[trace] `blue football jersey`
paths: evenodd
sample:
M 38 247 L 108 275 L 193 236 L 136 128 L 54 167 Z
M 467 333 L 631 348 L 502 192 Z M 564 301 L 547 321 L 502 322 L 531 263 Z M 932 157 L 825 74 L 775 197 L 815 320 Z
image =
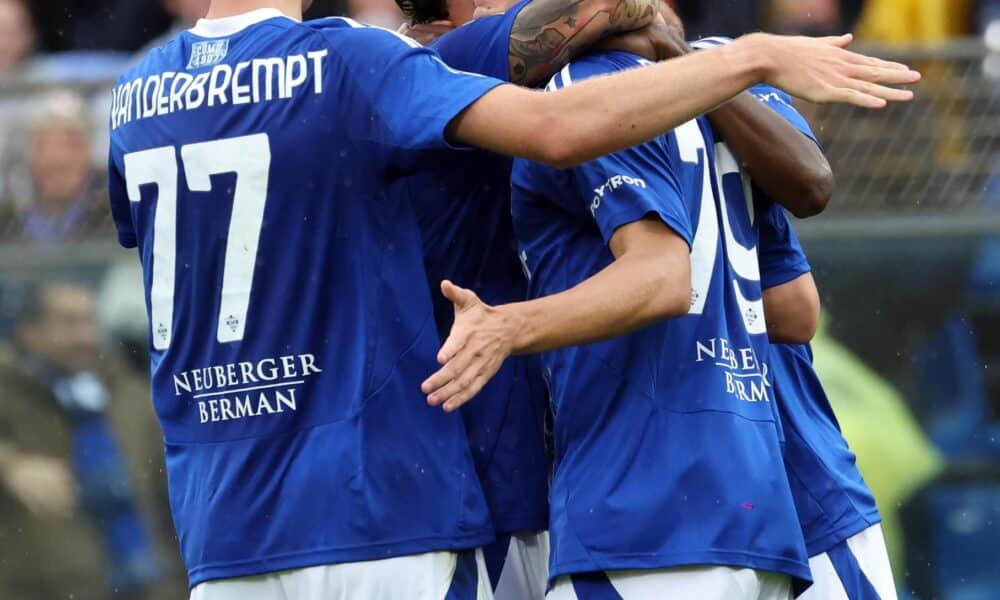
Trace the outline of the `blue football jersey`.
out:
M 122 76 L 114 90 L 110 162 L 111 206 L 122 244 L 139 247 L 151 324 L 153 402 L 164 432 L 172 511 L 191 583 L 285 569 L 479 546 L 493 536 L 461 418 L 428 406 L 418 386 L 435 369 L 439 342 L 421 254 L 421 235 L 410 203 L 389 184 L 423 166 L 427 152 L 446 148 L 445 127 L 455 116 L 501 81 L 452 71 L 434 54 L 390 32 L 339 18 L 299 24 L 270 9 L 226 19 L 200 22 Z
M 516 161 L 512 177 L 514 226 L 530 276 L 529 296 L 537 297 L 565 291 L 613 263 L 608 243 L 617 228 L 647 217 L 659 219 L 690 244 L 692 267 L 691 313 L 612 340 L 545 353 L 542 358 L 553 400 L 556 465 L 551 494 L 552 576 L 598 570 L 645 569 L 698 564 L 718 564 L 780 572 L 809 580 L 806 554 L 782 460 L 775 413 L 762 362 L 768 349 L 757 257 L 758 215 L 748 183 L 728 147 L 715 137 L 707 119 L 700 118 L 650 142 L 563 172 L 526 161 Z M 632 68 L 644 61 L 631 54 L 607 51 L 577 61 L 554 78 L 552 87 L 567 86 L 574 80 Z
M 438 291 L 441 280 L 448 279 L 473 290 L 486 302 L 494 305 L 525 299 L 526 281 L 517 256 L 510 215 L 510 158 L 482 151 L 470 150 L 445 154 L 434 167 L 406 179 L 403 184 L 413 202 L 424 237 L 425 263 L 435 301 L 436 322 L 442 338 L 446 338 L 453 322 L 454 308 Z M 496 530 L 499 534 L 547 528 L 548 461 L 544 430 L 547 395 L 536 356 L 520 356 L 510 358 L 474 400 L 461 409 L 477 469 Z M 454 68 L 509 81 L 509 49 L 512 24 L 527 1 L 521 2 L 503 14 L 477 19 L 443 36 L 432 46 L 446 63 Z
M 841 432 L 835 415 L 812 364 L 812 354 L 809 345 L 771 345 L 767 363 L 785 440 L 784 459 L 808 552 L 811 557 L 824 552 L 881 520 L 874 498 L 856 465 L 856 460 Z M 812 270 L 794 231 L 782 211 L 762 222 L 759 249 L 762 283 L 765 289 L 791 281 Z

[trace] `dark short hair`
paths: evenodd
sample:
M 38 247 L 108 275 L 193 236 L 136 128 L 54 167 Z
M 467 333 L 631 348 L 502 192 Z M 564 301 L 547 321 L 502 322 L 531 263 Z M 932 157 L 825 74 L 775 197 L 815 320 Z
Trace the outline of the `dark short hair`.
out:
M 445 0 L 395 0 L 404 15 L 411 24 L 416 24 L 425 23 L 437 20 L 443 20 L 448 18 L 447 4 Z

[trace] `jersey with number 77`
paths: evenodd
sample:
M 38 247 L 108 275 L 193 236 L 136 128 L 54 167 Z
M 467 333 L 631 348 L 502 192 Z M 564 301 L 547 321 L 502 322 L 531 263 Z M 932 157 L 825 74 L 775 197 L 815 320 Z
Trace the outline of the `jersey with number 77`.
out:
M 389 180 L 420 167 L 423 150 L 446 148 L 444 130 L 451 119 L 500 81 L 451 71 L 432 52 L 412 46 L 389 32 L 337 18 L 302 24 L 265 9 L 230 19 L 203 22 L 158 50 L 120 78 L 112 96 L 110 172 L 111 205 L 122 245 L 139 247 L 151 324 L 153 401 L 165 438 L 171 505 L 191 583 L 300 567 L 474 547 L 491 539 L 491 530 L 460 418 L 428 407 L 418 385 L 434 369 L 438 341 L 415 218 L 406 200 L 387 193 Z
M 529 296 L 539 297 L 567 290 L 608 266 L 615 259 L 607 246 L 617 228 L 645 218 L 656 218 L 689 243 L 692 293 L 690 313 L 608 341 L 553 351 L 542 356 L 554 408 L 555 470 L 550 493 L 551 577 L 592 571 L 652 569 L 691 565 L 723 565 L 783 573 L 809 580 L 806 552 L 782 460 L 779 429 L 764 366 L 768 348 L 757 254 L 759 229 L 768 214 L 783 209 L 755 196 L 732 153 L 704 116 L 650 142 L 562 171 L 518 159 L 512 175 L 514 227 L 530 277 Z M 549 88 L 565 87 L 576 80 L 636 67 L 644 61 L 626 52 L 601 52 L 576 61 L 555 77 Z

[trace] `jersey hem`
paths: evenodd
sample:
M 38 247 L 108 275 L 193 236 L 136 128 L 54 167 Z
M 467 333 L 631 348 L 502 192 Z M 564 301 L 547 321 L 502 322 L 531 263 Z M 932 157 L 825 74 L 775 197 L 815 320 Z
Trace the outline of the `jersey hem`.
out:
M 808 563 L 785 558 L 736 552 L 715 550 L 689 553 L 649 554 L 633 555 L 623 554 L 596 556 L 590 560 L 581 560 L 553 564 L 549 576 L 550 586 L 560 576 L 599 571 L 634 570 L 649 570 L 698 565 L 712 565 L 751 569 L 786 574 L 796 579 L 812 582 L 812 576 Z
M 274 555 L 263 558 L 229 562 L 219 564 L 198 566 L 189 570 L 189 588 L 193 588 L 202 583 L 215 580 L 230 579 L 259 575 L 275 572 L 325 565 L 385 559 L 434 552 L 458 551 L 481 547 L 495 539 L 493 530 L 485 530 L 463 536 L 445 538 L 437 537 L 423 538 L 358 547 L 314 550 Z
M 866 514 L 859 513 L 847 523 L 834 528 L 831 531 L 807 538 L 806 545 L 810 558 L 827 552 L 867 529 L 882 522 L 880 514 L 876 511 L 872 513 Z
M 544 515 L 525 513 L 495 517 L 491 516 L 497 536 L 527 531 L 536 532 L 543 531 L 548 529 L 548 514 L 547 511 Z

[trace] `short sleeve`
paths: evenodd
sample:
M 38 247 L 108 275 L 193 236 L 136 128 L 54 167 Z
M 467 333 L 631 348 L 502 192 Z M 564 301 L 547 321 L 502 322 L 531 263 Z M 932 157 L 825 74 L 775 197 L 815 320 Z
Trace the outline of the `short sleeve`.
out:
M 514 22 L 522 9 L 528 4 L 530 0 L 522 0 L 501 14 L 493 15 L 475 19 L 447 33 L 430 45 L 450 67 L 460 70 L 484 75 L 510 82 L 510 37 Z
M 789 282 L 811 271 L 811 267 L 784 209 L 779 205 L 770 202 L 760 211 L 760 227 L 758 251 L 762 288 L 767 289 Z
M 361 121 L 345 124 L 353 134 L 384 146 L 404 151 L 443 149 L 449 147 L 446 138 L 446 128 L 454 118 L 486 93 L 504 83 L 499 80 L 455 70 L 447 66 L 436 53 L 394 32 L 374 27 L 358 27 L 343 48 L 348 58 L 340 66 L 344 73 L 333 73 L 333 77 L 345 76 L 353 85 L 339 101 L 362 102 L 362 106 L 351 107 L 351 114 Z
M 669 165 L 666 150 L 658 139 L 654 141 L 603 157 L 573 169 L 572 176 L 577 194 L 594 220 L 605 242 L 608 243 L 616 230 L 625 225 L 654 215 L 691 245 L 693 236 L 692 220 L 685 207 L 679 184 Z
M 127 193 L 126 183 L 116 163 L 112 153 L 109 157 L 108 173 L 109 181 L 108 185 L 110 206 L 120 245 L 126 248 L 135 248 L 137 244 L 137 238 L 132 219 L 130 202 Z

